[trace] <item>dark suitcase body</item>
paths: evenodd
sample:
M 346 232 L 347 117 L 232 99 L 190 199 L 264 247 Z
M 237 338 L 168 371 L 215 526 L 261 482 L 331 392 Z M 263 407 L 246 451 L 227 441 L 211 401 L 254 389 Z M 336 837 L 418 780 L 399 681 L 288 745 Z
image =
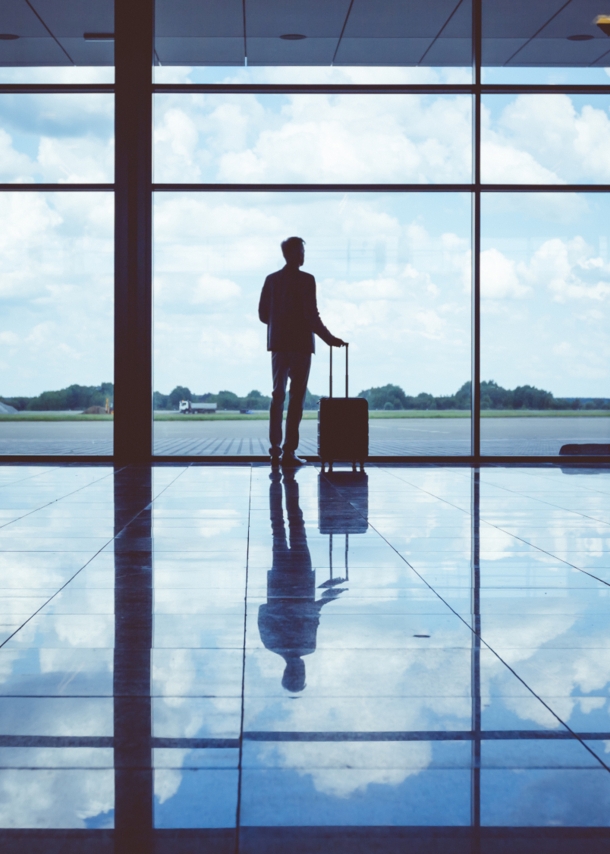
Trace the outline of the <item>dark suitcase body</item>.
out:
M 322 398 L 319 403 L 318 424 L 318 453 L 323 464 L 344 461 L 363 464 L 368 457 L 368 401 L 360 398 Z
M 320 399 L 318 415 L 318 454 L 323 465 L 340 461 L 363 464 L 368 457 L 368 401 L 363 398 L 348 398 L 347 393 L 347 347 L 346 351 L 346 397 L 332 397 L 332 346 L 331 348 L 331 376 L 330 397 Z

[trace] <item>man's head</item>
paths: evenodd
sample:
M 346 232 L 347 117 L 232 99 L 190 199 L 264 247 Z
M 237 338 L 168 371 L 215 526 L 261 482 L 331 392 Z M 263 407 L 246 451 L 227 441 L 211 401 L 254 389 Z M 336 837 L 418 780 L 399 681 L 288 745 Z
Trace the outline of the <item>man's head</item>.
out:
M 281 249 L 287 264 L 291 266 L 299 267 L 303 265 L 304 261 L 304 247 L 305 241 L 299 237 L 289 237 L 281 243 Z
M 306 682 L 306 673 L 304 661 L 297 655 L 294 654 L 290 655 L 284 655 L 286 665 L 282 680 L 282 685 L 284 689 L 292 693 L 296 693 L 304 690 Z

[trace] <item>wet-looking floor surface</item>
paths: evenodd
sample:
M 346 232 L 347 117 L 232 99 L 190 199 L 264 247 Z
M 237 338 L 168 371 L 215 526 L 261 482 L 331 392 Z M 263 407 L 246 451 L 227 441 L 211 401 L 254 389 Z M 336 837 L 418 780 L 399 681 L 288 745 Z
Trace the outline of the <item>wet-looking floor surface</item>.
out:
M 351 852 L 608 852 L 610 843 L 610 470 L 554 467 L 369 467 L 364 474 L 341 469 L 325 475 L 313 466 L 286 473 L 263 466 L 184 465 L 118 469 L 76 466 L 1 466 L 0 478 L 0 847 L 7 852 L 161 852 Z

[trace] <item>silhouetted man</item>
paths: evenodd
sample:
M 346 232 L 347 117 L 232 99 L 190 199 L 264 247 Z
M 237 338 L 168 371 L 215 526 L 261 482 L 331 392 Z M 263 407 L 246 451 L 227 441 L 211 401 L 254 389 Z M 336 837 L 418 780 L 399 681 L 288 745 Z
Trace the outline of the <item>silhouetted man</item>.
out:
M 299 269 L 304 264 L 304 241 L 298 237 L 291 237 L 281 243 L 281 247 L 286 263 L 282 269 L 266 277 L 259 304 L 259 318 L 267 327 L 267 349 L 272 352 L 273 388 L 269 429 L 271 462 L 289 466 L 302 465 L 304 461 L 295 456 L 299 440 L 299 431 L 311 362 L 311 356 L 315 351 L 314 333 L 331 346 L 345 346 L 345 342 L 331 334 L 322 322 L 317 307 L 315 278 Z M 286 431 L 282 454 L 282 418 L 288 378 L 290 378 L 289 402 L 286 423 Z
M 282 500 L 282 476 L 278 470 L 270 474 L 270 512 L 273 542 L 273 567 L 267 574 L 267 602 L 259 607 L 258 618 L 259 633 L 266 648 L 283 657 L 286 663 L 281 685 L 290 692 L 302 691 L 305 686 L 305 664 L 301 657 L 315 652 L 321 607 L 343 593 L 342 589 L 325 589 L 320 599 L 316 601 L 315 576 L 308 547 L 302 512 L 299 505 L 298 485 L 292 470 L 284 473 L 284 486 L 289 529 L 289 545 L 287 541 Z

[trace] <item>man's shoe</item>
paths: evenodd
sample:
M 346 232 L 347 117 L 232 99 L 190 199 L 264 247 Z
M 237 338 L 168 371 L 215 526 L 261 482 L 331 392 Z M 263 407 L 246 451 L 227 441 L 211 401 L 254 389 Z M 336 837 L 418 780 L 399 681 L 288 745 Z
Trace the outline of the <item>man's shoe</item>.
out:
M 306 464 L 306 461 L 300 458 L 294 453 L 283 452 L 285 453 L 281 456 L 280 465 L 287 467 L 296 467 L 301 466 Z

